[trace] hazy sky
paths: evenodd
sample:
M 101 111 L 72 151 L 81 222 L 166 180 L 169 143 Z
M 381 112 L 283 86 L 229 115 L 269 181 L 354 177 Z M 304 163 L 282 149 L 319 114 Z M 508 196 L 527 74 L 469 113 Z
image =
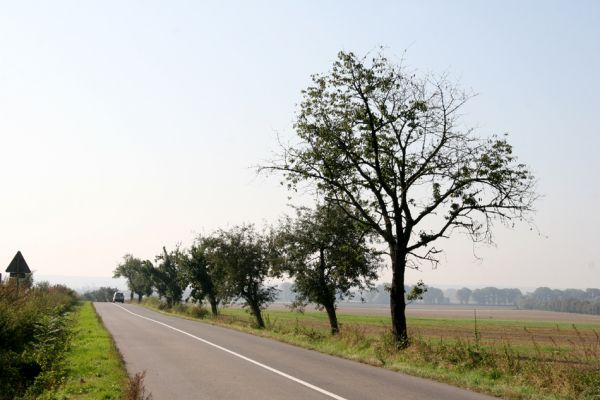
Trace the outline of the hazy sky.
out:
M 496 229 L 497 247 L 477 247 L 473 257 L 473 246 L 463 238 L 440 243 L 447 251 L 438 270 L 409 271 L 407 280 L 443 285 L 546 287 L 600 287 L 600 232 L 598 154 L 600 144 L 600 1 L 416 1 L 412 2 L 284 1 L 261 2 L 139 1 L 0 1 L 0 266 L 3 272 L 17 250 L 21 250 L 32 269 L 43 275 L 109 276 L 124 253 L 152 259 L 164 245 L 189 244 L 196 234 L 245 222 L 273 222 L 287 210 L 288 195 L 275 178 L 257 177 L 252 166 L 270 158 L 277 149 L 275 134 L 290 135 L 300 91 L 309 84 L 309 74 L 327 71 L 340 49 L 363 54 L 385 45 L 387 56 L 422 72 L 448 73 L 466 89 L 479 93 L 465 109 L 465 123 L 476 126 L 479 135 L 508 132 L 517 155 L 535 171 L 543 199 L 537 204 L 536 229 L 518 225 L 516 230 Z

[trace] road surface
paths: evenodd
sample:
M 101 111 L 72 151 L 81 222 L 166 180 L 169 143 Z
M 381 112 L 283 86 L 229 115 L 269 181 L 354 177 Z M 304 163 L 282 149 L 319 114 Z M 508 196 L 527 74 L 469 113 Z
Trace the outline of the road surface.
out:
M 493 398 L 431 381 L 409 376 L 299 348 L 272 340 L 220 327 L 161 314 L 136 305 L 105 303 L 95 303 L 96 310 L 111 333 L 125 361 L 129 375 L 146 370 L 146 389 L 152 393 L 154 400 L 164 400 L 209 399 L 213 400 L 296 399 L 300 400 L 323 399 L 351 400 L 358 399 L 431 400 L 435 399 L 454 400 L 481 400 Z

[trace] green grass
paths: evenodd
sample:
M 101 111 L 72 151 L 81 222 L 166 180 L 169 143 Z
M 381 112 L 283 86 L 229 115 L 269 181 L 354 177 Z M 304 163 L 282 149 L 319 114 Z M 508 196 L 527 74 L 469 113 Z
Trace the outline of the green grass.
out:
M 127 386 L 128 378 L 120 355 L 115 347 L 111 337 L 100 321 L 90 302 L 84 302 L 77 307 L 75 319 L 74 334 L 71 340 L 70 348 L 66 355 L 66 377 L 63 384 L 59 388 L 43 394 L 39 399 L 92 399 L 115 400 L 123 398 Z
M 279 310 L 267 310 L 264 314 L 267 329 L 256 329 L 252 317 L 244 309 L 223 308 L 219 318 L 204 317 L 205 322 L 224 326 L 329 354 L 409 374 L 433 379 L 473 390 L 511 399 L 600 399 L 600 339 L 597 324 L 573 327 L 569 324 L 556 324 L 534 321 L 512 321 L 482 320 L 477 323 L 479 336 L 475 335 L 474 320 L 439 318 L 410 318 L 408 322 L 412 339 L 411 346 L 405 350 L 399 350 L 391 339 L 389 318 L 383 316 L 339 314 L 338 318 L 341 325 L 340 334 L 334 337 L 329 335 L 326 313 L 311 311 L 301 313 Z M 169 312 L 191 318 L 195 315 L 205 315 L 197 306 L 181 306 Z M 156 299 L 149 299 L 144 305 L 157 309 L 165 309 Z

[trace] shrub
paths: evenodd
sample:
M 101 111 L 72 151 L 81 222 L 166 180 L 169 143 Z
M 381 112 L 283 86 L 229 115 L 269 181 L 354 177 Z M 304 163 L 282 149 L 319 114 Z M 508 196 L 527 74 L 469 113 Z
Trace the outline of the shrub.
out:
M 0 340 L 1 344 L 0 353 L 0 400 L 18 398 L 35 398 L 40 391 L 60 381 L 62 374 L 62 357 L 68 345 L 69 335 L 68 311 L 76 302 L 76 296 L 73 291 L 61 285 L 51 285 L 44 283 L 22 289 L 18 295 L 11 282 L 0 284 Z
M 203 319 L 207 317 L 209 313 L 207 309 L 200 305 L 188 305 L 186 311 L 186 313 L 190 316 L 194 318 Z

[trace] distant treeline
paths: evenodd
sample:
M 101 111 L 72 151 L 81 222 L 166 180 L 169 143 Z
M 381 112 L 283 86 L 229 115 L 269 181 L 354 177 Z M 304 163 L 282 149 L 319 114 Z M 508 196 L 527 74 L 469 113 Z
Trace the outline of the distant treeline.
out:
M 538 288 L 532 292 L 523 294 L 518 288 L 507 288 L 501 289 L 493 287 L 487 287 L 479 289 L 471 289 L 467 288 L 442 290 L 434 287 L 427 287 L 427 291 L 422 295 L 422 299 L 413 301 L 413 304 L 425 304 L 429 305 L 444 304 L 469 304 L 481 306 L 514 306 L 524 309 L 531 309 L 600 315 L 600 289 L 594 288 L 589 288 L 585 290 L 577 289 L 569 289 L 561 290 L 544 287 Z M 377 286 L 370 291 L 355 296 L 353 301 L 358 301 L 361 297 L 367 304 L 389 304 L 389 296 L 385 289 L 387 285 L 382 285 Z M 287 302 L 294 302 L 293 283 L 285 282 L 279 286 L 279 291 L 278 301 Z M 405 292 L 409 293 L 410 287 L 405 285 Z
M 554 311 L 600 315 L 600 289 L 596 288 L 589 288 L 585 290 L 575 289 L 558 290 L 545 287 L 540 287 L 533 292 L 526 295 L 519 300 L 519 307 L 526 309 L 534 309 Z
M 443 290 L 432 286 L 425 286 L 426 292 L 422 293 L 419 299 L 408 301 L 414 304 L 441 305 L 444 304 L 465 304 L 488 305 L 517 305 L 518 300 L 523 296 L 519 289 L 500 289 L 493 287 L 472 290 L 467 288 Z M 358 293 L 353 297 L 354 301 L 360 301 L 361 298 L 365 303 L 376 304 L 389 304 L 389 294 L 387 290 L 388 284 L 381 284 L 368 291 L 363 292 L 362 294 Z M 287 302 L 294 302 L 293 284 L 286 282 L 279 286 L 280 292 L 278 297 L 278 301 Z M 412 292 L 412 286 L 405 285 L 404 289 L 406 294 Z

